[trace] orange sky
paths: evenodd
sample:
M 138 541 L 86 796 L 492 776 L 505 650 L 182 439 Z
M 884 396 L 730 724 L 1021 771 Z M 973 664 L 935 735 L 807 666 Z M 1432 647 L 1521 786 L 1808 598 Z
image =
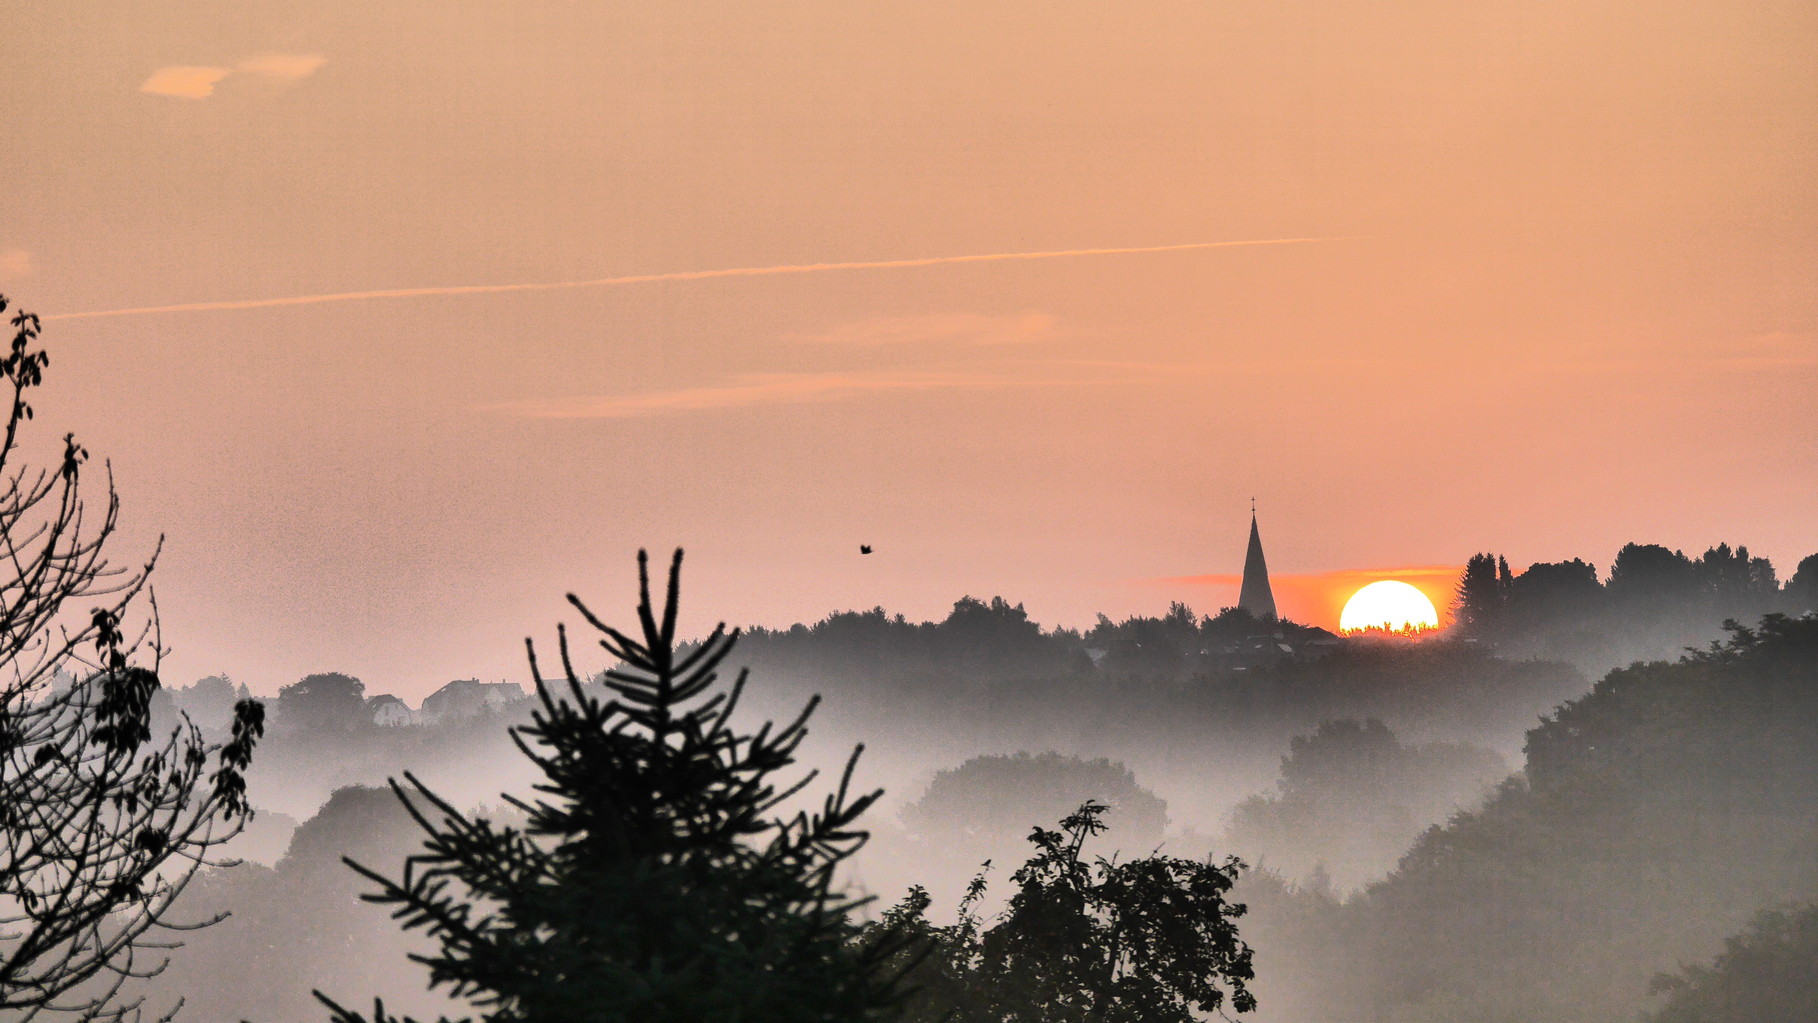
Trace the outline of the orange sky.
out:
M 129 559 L 168 533 L 158 588 L 175 679 L 224 670 L 267 692 L 311 670 L 342 670 L 414 699 L 453 676 L 521 677 L 521 637 L 551 635 L 570 588 L 625 610 L 636 547 L 688 546 L 693 619 L 779 623 L 872 604 L 935 618 L 962 594 L 1017 599 L 1047 625 L 1231 601 L 1195 578 L 1238 572 L 1253 495 L 1284 609 L 1321 620 L 1336 584 L 1388 566 L 1456 565 L 1483 549 L 1526 563 L 1581 555 L 1603 568 L 1623 541 L 1746 544 L 1788 572 L 1818 541 L 1818 79 L 1818 8 L 1808 2 L 1148 2 L 1115 5 L 807 0 L 748 5 L 240 3 L 194 0 L 111 9 L 32 0 L 10 6 L 0 48 L 7 153 L 0 170 L 0 292 L 45 315 L 185 308 L 48 322 L 52 370 L 34 426 L 49 444 L 70 428 L 117 469 Z

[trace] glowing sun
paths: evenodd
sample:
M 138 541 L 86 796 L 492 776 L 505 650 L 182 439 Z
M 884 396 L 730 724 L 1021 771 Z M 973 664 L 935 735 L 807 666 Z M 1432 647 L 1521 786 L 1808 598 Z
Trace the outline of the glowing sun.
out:
M 1345 604 L 1340 617 L 1340 629 L 1344 632 L 1378 627 L 1391 632 L 1438 627 L 1438 615 L 1433 603 L 1416 587 L 1400 581 L 1384 580 L 1368 584 L 1354 593 Z

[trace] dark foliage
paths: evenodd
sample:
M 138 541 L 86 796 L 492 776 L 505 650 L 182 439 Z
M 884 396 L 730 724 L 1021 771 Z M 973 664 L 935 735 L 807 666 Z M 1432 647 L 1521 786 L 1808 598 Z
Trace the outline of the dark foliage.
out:
M 1036 828 L 1030 838 L 1036 854 L 1011 876 L 1016 890 L 1002 919 L 987 928 L 974 911 L 986 887 L 983 873 L 972 882 L 955 926 L 934 927 L 925 919 L 930 897 L 919 887 L 885 916 L 884 933 L 922 935 L 934 949 L 911 979 L 920 986 L 910 1005 L 912 1021 L 976 1023 L 1193 1023 L 1202 1012 L 1253 1010 L 1251 953 L 1234 924 L 1246 908 L 1226 898 L 1243 865 L 1234 859 L 1218 864 L 1154 855 L 1121 862 L 1083 858 L 1084 842 L 1104 831 L 1104 804 L 1089 802 L 1060 822 L 1060 831 Z
M 20 426 L 33 415 L 26 393 L 41 383 L 49 357 L 36 347 L 38 317 L 19 312 L 9 354 L 0 363 L 12 394 L 0 459 L 0 553 L 8 569 L 0 575 L 0 1011 L 20 1020 L 59 1010 L 87 1020 L 137 1019 L 144 1003 L 126 985 L 161 970 L 174 943 L 170 932 L 212 921 L 176 919 L 172 907 L 212 848 L 236 833 L 247 812 L 244 775 L 264 723 L 260 704 L 238 703 L 226 744 L 210 745 L 186 718 L 153 729 L 153 704 L 159 690 L 155 608 L 143 631 L 129 635 L 125 622 L 153 567 L 112 567 L 104 550 L 117 525 L 118 501 L 109 478 L 102 510 L 91 515 L 79 491 L 87 452 L 68 435 L 56 471 L 13 468 Z M 144 655 L 151 667 L 131 663 Z
M 1818 554 L 1813 554 L 1801 560 L 1796 568 L 1794 575 L 1789 579 L 1784 589 L 1791 613 L 1818 611 Z
M 1751 556 L 1748 548 L 1719 543 L 1695 559 L 1660 545 L 1629 543 L 1617 551 L 1607 582 L 1599 582 L 1594 566 L 1579 560 L 1535 564 L 1512 578 L 1503 559 L 1486 553 L 1474 556 L 1462 573 L 1454 613 L 1459 635 L 1501 647 L 1507 654 L 1564 658 L 1587 668 L 1601 669 L 1635 660 L 1671 657 L 1687 645 L 1701 645 L 1719 634 L 1719 623 L 1727 618 L 1750 619 L 1772 612 L 1803 612 L 1811 603 L 1798 576 L 1783 590 L 1768 559 Z
M 779 788 L 778 776 L 793 765 L 814 701 L 790 724 L 742 735 L 730 724 L 746 682 L 744 672 L 727 691 L 716 673 L 738 636 L 720 627 L 687 654 L 678 656 L 674 635 L 680 559 L 677 551 L 660 620 L 651 603 L 646 557 L 639 553 L 641 643 L 607 625 L 570 596 L 619 666 L 605 674 L 604 697 L 575 672 L 564 630 L 560 644 L 565 679 L 547 682 L 530 655 L 540 703 L 530 724 L 514 731 L 519 748 L 545 775 L 535 802 L 506 798 L 527 820 L 522 828 L 462 813 L 417 782 L 392 786 L 426 835 L 423 851 L 409 858 L 399 880 L 350 863 L 380 888 L 366 899 L 392 907 L 405 928 L 421 928 L 440 947 L 425 957 L 431 984 L 473 1004 L 488 1021 L 818 1021 L 848 1023 L 882 1016 L 896 1005 L 901 941 L 891 936 L 860 945 L 847 915 L 858 903 L 835 893 L 833 872 L 867 837 L 853 825 L 879 794 L 848 797 L 856 750 L 837 789 L 815 813 L 774 816 L 814 775 Z M 364 1019 L 324 998 L 342 1023 Z M 392 1019 L 376 1004 L 373 1019 Z
M 1640 1012 L 1648 978 L 1672 964 L 1707 957 L 1719 935 L 1736 932 L 1758 909 L 1818 895 L 1818 713 L 1818 620 L 1768 616 L 1754 629 L 1731 624 L 1730 640 L 1672 663 L 1643 664 L 1611 672 L 1584 698 L 1567 703 L 1528 734 L 1526 778 L 1509 781 L 1484 807 L 1424 833 L 1391 876 L 1321 924 L 1339 935 L 1342 952 L 1283 982 L 1296 1015 L 1374 1020 L 1431 1018 L 1580 1020 L 1630 1018 Z M 1313 935 L 1304 945 L 1331 948 L 1330 935 Z M 1304 943 L 1276 932 L 1284 947 Z
M 280 687 L 277 703 L 279 723 L 287 727 L 316 731 L 352 729 L 371 722 L 365 703 L 365 686 L 359 679 L 340 673 L 318 673 L 309 675 L 292 684 Z
M 1511 578 L 1506 560 L 1488 553 L 1479 553 L 1470 558 L 1462 574 L 1457 590 L 1453 613 L 1455 626 L 1462 635 L 1480 637 L 1492 633 L 1502 618 L 1511 587 Z
M 1667 996 L 1664 1006 L 1647 1016 L 1647 1023 L 1762 1023 L 1818 1020 L 1818 904 L 1798 908 L 1766 911 L 1756 917 L 1745 932 L 1729 938 L 1711 966 L 1691 965 L 1674 974 L 1663 974 L 1655 978 L 1651 990 Z

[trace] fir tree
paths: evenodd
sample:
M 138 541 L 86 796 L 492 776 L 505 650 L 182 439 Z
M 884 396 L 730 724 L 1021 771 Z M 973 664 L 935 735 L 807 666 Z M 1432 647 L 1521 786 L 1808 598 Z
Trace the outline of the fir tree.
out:
M 1475 638 L 1491 638 L 1501 625 L 1508 592 L 1514 583 L 1506 559 L 1487 553 L 1472 555 L 1468 561 L 1457 588 L 1453 612 L 1455 623 L 1462 634 Z
M 738 636 L 723 625 L 685 654 L 677 650 L 675 627 L 680 561 L 677 550 L 660 621 L 652 607 L 646 554 L 639 552 L 641 643 L 602 622 L 571 594 L 569 600 L 601 635 L 600 645 L 620 662 L 598 686 L 584 684 L 574 667 L 565 630 L 559 633 L 564 679 L 546 682 L 529 648 L 540 707 L 512 738 L 545 775 L 534 802 L 506 797 L 528 821 L 521 829 L 463 814 L 411 776 L 391 785 L 428 837 L 397 881 L 348 861 L 380 888 L 365 899 L 392 907 L 405 928 L 423 928 L 441 947 L 426 957 L 431 984 L 471 1003 L 486 1021 L 636 1021 L 646 1023 L 859 1021 L 883 1017 L 895 1008 L 904 942 L 891 938 L 858 942 L 848 913 L 863 901 L 844 898 L 833 888 L 833 871 L 868 837 L 852 825 L 881 793 L 848 797 L 856 749 L 836 790 L 815 814 L 776 815 L 815 775 L 782 786 L 817 700 L 786 726 L 742 735 L 731 726 L 747 674 L 725 689 L 716 673 Z M 363 1023 L 364 1018 L 319 995 L 340 1023 Z M 393 1019 L 375 1002 L 373 1023 Z

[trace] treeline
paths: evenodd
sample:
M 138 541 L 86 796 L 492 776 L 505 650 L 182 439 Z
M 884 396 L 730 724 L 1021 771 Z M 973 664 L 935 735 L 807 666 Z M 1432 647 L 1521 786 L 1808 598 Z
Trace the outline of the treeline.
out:
M 1047 750 L 1124 760 L 1186 810 L 1218 813 L 1274 776 L 1275 761 L 1293 736 L 1310 732 L 1325 720 L 1377 718 L 1411 740 L 1467 742 L 1514 750 L 1527 726 L 1561 701 L 1582 693 L 1589 683 L 1576 667 L 1556 661 L 1507 658 L 1486 643 L 1323 641 L 1329 634 L 1283 621 L 1259 641 L 1269 651 L 1245 664 L 1217 663 L 1225 646 L 1248 642 L 1263 625 L 1236 611 L 1201 617 L 1180 604 L 1164 617 L 1105 621 L 1089 633 L 1042 632 L 1015 604 L 969 601 L 948 621 L 915 624 L 879 611 L 839 614 L 782 632 L 752 630 L 741 649 L 767 693 L 789 699 L 816 692 L 828 695 L 827 721 L 874 746 L 893 768 L 893 738 L 912 728 L 918 743 L 954 755 L 988 751 Z M 1224 772 L 1211 784 L 1193 772 L 1214 761 Z M 990 637 L 1000 633 L 1021 657 L 995 652 Z M 955 620 L 970 620 L 964 633 L 946 633 Z
M 1804 560 L 1784 586 L 1767 560 L 1720 543 L 1695 559 L 1656 545 L 1628 544 L 1618 552 L 1606 581 L 1584 560 L 1536 564 L 1518 574 L 1493 553 L 1474 556 L 1460 578 L 1454 630 L 1418 644 L 1352 642 L 1292 621 L 1259 621 L 1237 607 L 1204 615 L 1177 601 L 1161 616 L 1099 617 L 1090 629 L 1045 628 L 1007 598 L 961 598 L 941 620 L 916 622 L 881 608 L 833 613 L 815 623 L 745 630 L 740 650 L 762 683 L 753 696 L 767 711 L 817 691 L 833 696 L 828 720 L 863 739 L 906 715 L 951 739 L 953 747 L 1055 749 L 1100 757 L 1150 743 L 1175 751 L 1208 741 L 1266 764 L 1289 739 L 1329 720 L 1378 718 L 1406 737 L 1508 746 L 1538 714 L 1584 689 L 1587 675 L 1638 659 L 1669 658 L 1720 635 L 1722 621 L 1818 607 L 1818 554 Z M 270 806 L 305 815 L 339 785 L 373 782 L 410 764 L 442 772 L 460 789 L 459 768 L 507 749 L 491 739 L 529 714 L 529 690 L 514 683 L 451 682 L 414 708 L 392 695 L 368 693 L 360 679 L 332 672 L 309 675 L 265 698 L 271 730 L 266 761 L 254 769 Z M 161 728 L 183 713 L 208 732 L 224 727 L 246 688 L 221 676 L 154 694 L 154 723 Z
M 1516 575 L 1503 556 L 1481 552 L 1470 559 L 1458 584 L 1454 609 L 1455 631 L 1462 637 L 1500 647 L 1515 656 L 1540 656 L 1573 661 L 1588 670 L 1600 670 L 1635 660 L 1674 656 L 1686 646 L 1701 646 L 1715 638 L 1718 625 L 1726 620 L 1753 621 L 1768 613 L 1800 614 L 1818 607 L 1818 553 L 1804 558 L 1783 586 L 1771 561 L 1721 542 L 1696 558 L 1660 545 L 1628 543 L 1617 552 L 1606 578 L 1600 578 L 1596 565 L 1580 560 L 1533 564 Z
M 1186 819 L 1207 819 L 1267 782 L 1286 743 L 1329 720 L 1377 718 L 1411 740 L 1467 742 L 1511 749 L 1533 718 L 1586 688 L 1585 676 L 1563 662 L 1508 659 L 1486 644 L 1326 642 L 1331 634 L 1290 623 L 1259 623 L 1239 610 L 1203 617 L 1177 603 L 1166 616 L 1102 622 L 1088 633 L 1042 629 L 1016 604 L 967 598 L 943 621 L 913 623 L 881 611 L 835 613 L 817 624 L 745 633 L 739 651 L 753 672 L 748 711 L 778 717 L 810 695 L 825 694 L 822 736 L 871 746 L 873 771 L 912 781 L 982 751 L 1047 750 L 1088 757 L 1116 756 L 1171 792 Z M 264 699 L 269 735 L 250 775 L 259 806 L 304 820 L 338 787 L 375 783 L 410 768 L 467 800 L 491 799 L 504 781 L 524 781 L 505 729 L 526 722 L 536 702 L 516 684 L 458 681 L 445 686 L 408 715 L 393 712 L 395 697 L 370 695 L 359 678 L 317 672 Z M 184 713 L 208 731 L 225 725 L 230 704 L 245 688 L 219 675 L 153 695 L 153 728 L 160 731 Z M 1246 664 L 1231 665 L 1226 647 L 1255 641 L 1267 649 Z M 269 864 L 283 849 L 264 840 L 240 850 Z M 1209 762 L 1221 765 L 1221 776 L 1210 786 L 1198 775 Z M 810 754 L 833 754 L 838 742 L 817 740 Z
M 1177 601 L 1160 617 L 1132 616 L 1119 623 L 1100 613 L 1094 626 L 1086 631 L 1064 628 L 1046 630 L 1029 618 L 1023 606 L 999 596 L 986 601 L 966 596 L 940 621 L 911 622 L 882 608 L 832 613 L 818 622 L 777 630 L 755 627 L 746 630 L 745 646 L 756 661 L 786 663 L 809 671 L 850 673 L 878 684 L 929 687 L 956 678 L 989 676 L 1003 683 L 1078 674 L 1135 675 L 1158 681 L 1188 677 L 1203 671 L 1242 669 L 1299 656 L 1319 656 L 1338 645 L 1332 632 L 1286 620 L 1260 620 L 1241 608 L 1228 607 L 1204 616 Z

